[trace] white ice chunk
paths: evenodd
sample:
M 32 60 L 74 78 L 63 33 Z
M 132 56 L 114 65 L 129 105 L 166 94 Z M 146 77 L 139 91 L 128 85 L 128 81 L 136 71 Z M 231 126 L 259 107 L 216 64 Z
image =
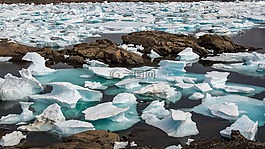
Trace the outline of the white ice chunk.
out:
M 188 139 L 186 143 L 187 145 L 191 145 L 189 144 L 194 141 L 194 139 Z
M 121 81 L 116 83 L 115 86 L 119 87 L 120 88 L 131 89 L 136 88 L 141 86 L 139 83 L 141 79 L 136 79 L 132 78 L 134 79 L 128 78 L 126 79 L 125 79 Z
M 109 65 L 102 62 L 96 60 L 92 60 L 86 59 L 86 63 L 91 67 L 108 67 Z
M 231 131 L 234 130 L 239 130 L 242 135 L 246 138 L 250 140 L 254 140 L 258 129 L 258 123 L 257 121 L 255 122 L 250 119 L 249 118 L 248 116 L 244 115 L 242 117 L 238 119 L 229 127 L 221 131 L 220 132 L 221 135 L 228 138 L 231 138 Z
M 52 131 L 57 133 L 65 137 L 66 136 L 68 136 L 79 133 L 90 130 L 95 130 L 94 126 L 90 123 L 89 122 L 85 122 L 77 120 L 68 120 L 66 121 L 54 123 L 55 127 Z
M 111 68 L 107 67 L 89 67 L 89 71 L 90 70 L 96 74 L 103 77 L 108 79 L 119 78 L 124 78 L 126 76 L 130 75 L 131 71 L 129 69 L 125 68 L 115 67 Z
M 139 94 L 144 95 L 157 97 L 170 100 L 171 101 L 174 97 L 178 96 L 177 90 L 176 92 L 175 89 L 171 87 L 170 86 L 170 85 L 163 82 L 160 82 L 160 83 L 148 85 L 149 86 L 144 87 L 137 91 L 134 92 L 137 94 Z
M 21 100 L 27 98 L 28 95 L 37 94 L 35 93 L 40 93 L 43 89 L 42 85 L 31 75 L 30 71 L 26 69 L 23 69 L 19 71 L 19 72 L 21 76 L 20 78 L 12 75 L 8 73 L 4 78 L 6 78 L 0 87 L 0 99 L 3 100 Z
M 157 101 L 153 101 L 147 108 L 143 110 L 142 119 L 148 124 L 156 127 L 166 132 L 169 136 L 176 137 L 182 137 L 186 136 L 195 135 L 199 133 L 199 132 L 196 126 L 196 123 L 191 120 L 191 113 L 187 112 L 184 112 L 180 110 L 175 110 L 171 109 L 170 112 L 163 107 L 161 107 L 161 102 Z
M 236 86 L 227 86 L 223 89 L 227 92 L 234 93 L 251 93 L 252 92 L 256 90 L 250 87 Z
M 225 103 L 220 103 L 214 104 L 208 107 L 208 108 L 214 116 L 216 116 L 224 119 L 231 120 L 236 120 L 239 115 L 238 106 L 237 107 L 236 103 L 228 102 L 223 102 Z
M 12 59 L 12 57 L 0 57 L 0 62 L 6 62 Z
M 94 121 L 95 120 L 109 118 L 124 112 L 128 110 L 130 108 L 128 107 L 124 108 L 120 108 L 112 104 L 114 103 L 110 102 L 107 102 L 105 103 L 99 104 L 93 107 L 88 108 L 81 113 L 84 113 L 85 115 L 85 119 L 88 120 Z
M 79 100 L 88 101 L 92 102 L 93 101 L 99 101 L 102 97 L 102 93 L 98 91 L 90 90 L 90 89 L 75 85 L 68 82 L 53 82 L 46 84 L 53 87 L 53 89 L 51 92 L 51 93 L 36 95 L 34 95 L 28 96 L 32 99 L 38 102 L 51 103 L 55 102 L 59 104 L 64 107 L 73 108 L 74 108 Z
M 137 103 L 136 99 L 137 99 L 133 94 L 129 93 L 121 93 L 119 94 L 114 97 L 112 103 L 113 101 L 113 104 L 119 107 L 128 107 L 132 105 Z
M 21 122 L 26 122 L 34 119 L 36 117 L 33 114 L 33 112 L 29 110 L 30 105 L 34 104 L 32 103 L 34 102 L 20 102 L 21 108 L 22 108 L 22 112 L 19 116 L 19 114 L 10 114 L 6 116 L 2 116 L 0 120 L 0 124 L 15 124 Z
M 210 84 L 213 88 L 217 89 L 221 89 L 226 87 L 226 84 L 225 86 L 227 79 L 228 75 L 230 74 L 229 72 L 225 72 L 211 71 L 212 72 L 208 72 L 206 73 L 204 83 L 206 83 Z
M 104 86 L 99 82 L 85 81 L 85 83 L 84 87 L 86 87 L 90 89 L 102 89 L 103 90 L 107 88 L 107 86 Z
M 189 95 L 188 99 L 195 100 L 203 99 L 204 98 L 204 94 L 203 94 L 199 92 L 197 92 L 193 93 L 190 97 Z
M 193 52 L 192 48 L 189 47 L 185 49 L 179 53 L 178 54 L 180 58 L 179 59 L 180 61 L 195 62 L 199 60 L 199 55 Z
M 0 143 L 1 146 L 13 146 L 19 144 L 21 140 L 26 138 L 26 135 L 23 135 L 22 132 L 18 131 L 14 131 L 14 132 L 7 134 L 1 138 Z
M 37 53 L 35 52 L 29 52 L 21 59 L 26 61 L 30 61 L 33 63 L 28 67 L 28 71 L 29 69 L 33 75 L 46 75 L 52 73 L 54 73 L 56 70 L 49 68 L 45 66 L 45 61 L 43 57 Z
M 54 123 L 61 122 L 65 121 L 65 118 L 61 110 L 61 107 L 57 104 L 56 103 L 47 107 L 40 115 L 36 116 L 37 119 L 31 124 L 23 126 L 18 127 L 19 130 L 32 131 L 47 131 L 51 130 L 54 126 Z
M 127 141 L 125 142 L 115 142 L 114 144 L 114 148 L 112 149 L 123 149 L 130 143 Z
M 183 147 L 179 144 L 178 146 L 174 145 L 169 146 L 164 149 L 181 149 Z
M 212 90 L 212 89 L 208 83 L 198 83 L 200 84 L 195 84 L 195 86 L 199 91 L 203 92 L 207 92 Z
M 186 70 L 184 69 L 186 65 L 186 62 L 179 61 L 165 60 L 161 60 L 158 65 L 164 70 L 167 72 L 166 70 L 168 69 L 177 71 L 186 72 Z

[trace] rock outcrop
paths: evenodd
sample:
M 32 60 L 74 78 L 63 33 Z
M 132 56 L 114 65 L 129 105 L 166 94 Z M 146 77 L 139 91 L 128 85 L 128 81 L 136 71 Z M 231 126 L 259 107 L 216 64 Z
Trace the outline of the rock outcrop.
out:
M 251 51 L 258 50 L 257 48 L 239 45 L 234 43 L 230 38 L 226 36 L 212 35 L 208 34 L 201 36 L 198 38 L 192 36 L 177 34 L 171 34 L 166 32 L 160 31 L 143 31 L 141 32 L 137 32 L 122 36 L 123 42 L 127 44 L 134 44 L 141 45 L 145 48 L 142 52 L 148 54 L 153 50 L 160 55 L 169 57 L 169 55 L 175 56 L 181 51 L 188 47 L 192 47 L 193 51 L 202 57 L 208 54 L 216 54 L 226 52 L 245 52 L 246 50 Z
M 261 142 L 253 141 L 248 140 L 242 136 L 238 130 L 234 131 L 232 131 L 230 140 L 222 138 L 207 138 L 195 139 L 195 141 L 191 142 L 192 143 L 188 146 L 183 146 L 183 149 L 226 149 L 230 148 L 251 149 L 264 149 L 265 147 L 265 142 Z

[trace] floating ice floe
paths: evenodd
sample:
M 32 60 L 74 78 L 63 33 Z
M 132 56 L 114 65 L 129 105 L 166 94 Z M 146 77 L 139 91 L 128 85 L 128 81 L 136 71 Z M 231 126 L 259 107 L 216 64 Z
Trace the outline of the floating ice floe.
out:
M 199 92 L 196 92 L 194 93 L 188 97 L 188 99 L 195 100 L 203 99 L 205 95 Z
M 37 119 L 32 123 L 31 124 L 18 127 L 19 130 L 30 131 L 48 131 L 54 128 L 54 123 L 61 122 L 65 121 L 65 118 L 61 110 L 61 107 L 57 104 L 56 103 L 47 107 L 40 115 L 36 116 Z
M 87 63 L 89 67 L 108 67 L 109 65 L 102 62 L 96 60 L 92 60 L 86 59 L 86 63 Z
M 158 101 L 153 101 L 147 108 L 143 110 L 143 114 L 141 116 L 144 121 L 148 124 L 156 127 L 166 132 L 169 136 L 176 137 L 182 137 L 186 136 L 195 135 L 199 133 L 199 132 L 196 126 L 196 123 L 191 120 L 191 113 L 187 112 L 184 112 L 180 110 L 175 110 L 171 109 L 170 111 L 167 110 L 161 106 L 164 103 L 160 104 L 162 103 Z M 158 112 L 157 108 L 158 109 L 160 110 Z
M 208 83 L 198 83 L 200 84 L 195 84 L 196 89 L 202 92 L 208 92 L 212 90 L 213 90 Z
M 129 69 L 125 68 L 116 67 L 112 68 L 106 67 L 89 67 L 89 71 L 90 70 L 97 75 L 108 79 L 119 78 L 125 78 L 123 77 L 127 76 L 131 74 L 131 71 Z
M 211 112 L 212 115 L 225 119 L 230 120 L 236 120 L 239 115 L 238 107 L 235 103 L 229 102 L 223 102 L 225 103 L 220 103 L 214 104 L 208 107 L 208 108 Z
M 13 146 L 19 144 L 21 140 L 26 138 L 26 135 L 23 135 L 22 132 L 18 131 L 14 131 L 14 132 L 7 134 L 2 137 L 0 141 L 0 146 Z
M 68 82 L 54 82 L 46 84 L 53 87 L 53 89 L 51 92 L 51 93 L 35 95 L 30 95 L 29 98 L 32 99 L 37 102 L 48 103 L 52 103 L 56 102 L 57 103 L 63 107 L 74 108 L 79 100 L 90 102 L 96 101 L 100 101 L 100 100 L 102 97 L 102 93 L 98 91 L 90 90 L 90 89 L 75 85 Z
M 105 103 L 99 104 L 93 107 L 88 108 L 82 112 L 85 114 L 85 119 L 88 120 L 93 121 L 95 120 L 109 118 L 115 116 L 128 110 L 129 108 L 130 107 L 120 108 L 112 104 L 114 103 L 111 102 L 107 102 Z
M 121 81 L 116 83 L 115 86 L 119 87 L 120 88 L 124 88 L 130 90 L 128 89 L 138 88 L 136 87 L 140 87 L 142 86 L 138 83 L 142 80 L 140 79 L 128 78 L 126 79 L 125 79 Z
M 213 60 L 214 58 L 219 59 L 223 59 L 221 58 L 226 57 L 225 61 L 231 61 L 236 60 L 242 63 L 223 64 L 215 64 L 214 63 L 213 68 L 223 70 L 236 72 L 241 73 L 245 75 L 256 76 L 263 76 L 265 75 L 264 71 L 265 69 L 264 65 L 265 61 L 264 62 L 265 56 L 265 54 L 257 53 L 258 52 L 254 52 L 250 53 L 239 53 L 233 54 L 227 53 L 223 54 L 218 57 L 214 57 Z
M 20 122 L 25 122 L 35 119 L 35 116 L 34 116 L 32 111 L 29 110 L 30 105 L 34 104 L 32 103 L 34 102 L 20 102 L 21 107 L 22 109 L 22 113 L 20 114 L 10 114 L 6 116 L 2 116 L 0 120 L 0 124 L 16 124 Z
M 3 100 L 11 100 L 9 101 L 17 100 L 21 100 L 27 98 L 27 96 L 38 93 L 42 92 L 43 88 L 41 84 L 31 75 L 30 71 L 26 69 L 23 69 L 19 71 L 21 77 L 16 77 L 9 73 L 4 76 L 4 82 L 1 78 L 2 81 L 0 83 L 2 84 L 0 87 L 0 99 Z
M 252 140 L 254 140 L 258 129 L 258 123 L 257 121 L 255 122 L 250 119 L 249 118 L 248 116 L 244 115 L 242 115 L 242 117 L 236 120 L 232 125 L 221 131 L 220 132 L 221 135 L 228 138 L 231 138 L 231 131 L 234 130 L 239 130 L 242 135 L 247 139 Z
M 177 59 L 181 61 L 191 62 L 194 63 L 192 62 L 197 62 L 199 59 L 199 55 L 193 52 L 192 48 L 189 47 L 187 48 L 182 51 L 178 53 L 179 57 Z
M 6 62 L 12 59 L 12 57 L 0 57 L 0 62 Z
M 137 98 L 133 95 L 135 94 L 127 93 L 121 93 L 117 95 L 113 98 L 112 104 L 113 102 L 113 105 L 115 105 L 119 107 L 128 107 L 132 105 L 137 103 L 136 99 L 137 101 Z
M 160 66 L 160 69 L 162 72 L 163 73 L 170 76 L 173 75 L 173 76 L 177 74 L 180 74 L 187 71 L 184 69 L 186 65 L 186 62 L 179 61 L 165 60 L 161 60 L 158 65 Z
M 85 81 L 85 83 L 84 87 L 91 89 L 95 89 L 104 90 L 108 87 L 106 86 L 104 86 L 99 82 Z
M 43 57 L 37 53 L 35 52 L 29 52 L 21 59 L 23 60 L 32 62 L 32 63 L 28 68 L 28 70 L 30 70 L 33 76 L 34 74 L 34 76 L 41 75 L 45 75 L 50 74 L 56 72 L 56 70 L 49 68 L 45 66 L 45 61 Z
M 181 98 L 181 93 L 177 91 L 168 84 L 163 82 L 162 82 L 155 84 L 151 84 L 136 91 L 134 93 L 141 95 L 149 96 L 154 97 L 156 97 L 168 100 L 174 102 L 175 102 Z
M 237 115 L 240 117 L 244 115 L 248 116 L 251 120 L 258 121 L 259 125 L 260 126 L 264 125 L 265 121 L 264 119 L 264 115 L 265 111 L 263 102 L 260 100 L 244 96 L 236 95 L 229 95 L 212 97 L 210 94 L 206 94 L 206 97 L 202 99 L 202 103 L 199 105 L 193 108 L 192 112 L 193 111 L 197 113 L 212 117 L 217 116 L 220 118 L 235 120 Z
M 65 121 L 59 122 L 54 123 L 55 127 L 56 128 L 53 128 L 52 132 L 54 132 L 63 136 L 64 137 L 79 133 L 90 130 L 95 130 L 94 126 L 90 123 L 89 122 L 85 122 L 77 120 L 69 120 Z

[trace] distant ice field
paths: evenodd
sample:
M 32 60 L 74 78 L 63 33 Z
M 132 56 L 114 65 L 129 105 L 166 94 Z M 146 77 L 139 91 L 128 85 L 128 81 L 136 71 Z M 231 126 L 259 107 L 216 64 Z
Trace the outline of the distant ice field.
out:
M 63 48 L 67 46 L 79 43 L 90 37 L 99 37 L 103 34 L 116 33 L 128 33 L 137 31 L 152 30 L 159 30 L 174 33 L 196 33 L 197 36 L 207 33 L 213 33 L 230 35 L 231 34 L 236 34 L 245 29 L 261 27 L 265 22 L 265 1 L 255 2 L 214 2 L 206 1 L 204 2 L 183 3 L 179 2 L 155 3 L 157 2 L 150 3 L 136 2 L 132 3 L 128 2 L 124 3 L 115 2 L 93 3 L 68 3 L 40 5 L 28 4 L 0 4 L 0 38 L 10 38 L 15 41 L 22 44 L 35 47 L 42 47 Z

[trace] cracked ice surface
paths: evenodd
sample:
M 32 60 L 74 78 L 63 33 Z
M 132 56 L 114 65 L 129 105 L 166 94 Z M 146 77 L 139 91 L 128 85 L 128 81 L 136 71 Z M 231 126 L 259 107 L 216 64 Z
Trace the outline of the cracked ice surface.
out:
M 9 38 L 22 44 L 37 47 L 47 47 L 60 48 L 81 42 L 88 37 L 98 37 L 103 33 L 126 33 L 145 30 L 161 30 L 173 33 L 182 33 L 193 32 L 197 30 L 201 30 L 201 34 L 210 30 L 218 34 L 231 34 L 239 32 L 241 30 L 256 27 L 265 22 L 264 9 L 265 2 L 239 2 L 235 3 L 225 2 L 211 2 L 204 2 L 182 3 L 177 2 L 159 3 L 144 3 L 140 2 L 126 3 L 112 2 L 114 3 L 92 3 L 50 4 L 43 5 L 25 4 L 14 4 L 10 5 L 4 4 L 0 4 L 0 38 Z

